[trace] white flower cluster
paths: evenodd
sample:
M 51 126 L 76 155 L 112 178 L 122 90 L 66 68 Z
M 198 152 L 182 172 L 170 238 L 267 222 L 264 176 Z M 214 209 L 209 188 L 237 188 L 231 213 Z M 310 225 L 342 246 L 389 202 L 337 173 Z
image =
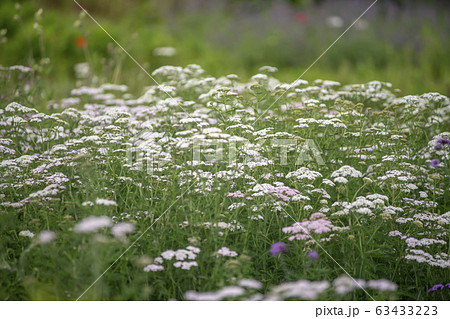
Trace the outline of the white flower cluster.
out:
M 367 281 L 361 279 L 357 279 L 350 277 L 346 275 L 341 275 L 334 280 L 333 283 L 336 294 L 344 295 L 356 289 L 362 289 L 369 288 L 380 291 L 393 291 L 397 290 L 398 286 L 394 283 L 386 279 L 371 280 Z
M 443 252 L 434 254 L 434 255 L 431 254 L 419 249 L 407 249 L 407 254 L 404 258 L 407 260 L 411 260 L 415 261 L 419 263 L 425 263 L 429 265 L 438 267 L 443 268 L 450 268 L 450 256 L 446 253 Z
M 113 200 L 107 199 L 97 198 L 95 203 L 98 205 L 111 206 L 117 206 L 117 203 Z
M 48 230 L 44 230 L 38 234 L 38 241 L 42 244 L 46 244 L 52 242 L 56 237 L 56 233 L 53 231 Z
M 193 267 L 197 267 L 199 265 L 195 260 L 197 256 L 200 252 L 200 248 L 193 246 L 189 246 L 185 249 L 171 250 L 164 251 L 160 256 L 154 259 L 155 263 L 147 265 L 144 269 L 145 272 L 153 272 L 165 270 L 162 264 L 164 261 L 176 260 L 172 265 L 176 268 L 180 268 L 183 270 L 189 270 Z
M 411 184 L 418 179 L 416 175 L 418 175 L 422 172 L 422 173 L 427 172 L 422 169 L 421 168 L 419 172 L 417 167 L 413 166 L 403 162 L 401 165 L 406 167 L 409 169 L 407 170 L 389 170 L 377 177 L 378 184 L 382 187 L 388 186 L 394 189 L 399 189 L 408 193 L 412 191 L 417 189 L 417 185 Z M 377 164 L 378 167 L 384 164 Z M 407 171 L 412 169 L 413 172 Z
M 45 197 L 57 195 L 60 191 L 65 189 L 65 187 L 58 184 L 53 184 L 46 186 L 44 189 L 30 194 L 29 197 L 29 198 L 40 197 Z
M 27 237 L 32 238 L 36 235 L 34 233 L 28 230 L 24 230 L 19 232 L 19 236 L 23 237 Z
M 313 181 L 317 179 L 322 177 L 322 174 L 316 171 L 311 170 L 306 167 L 302 167 L 297 170 L 292 172 L 289 172 L 286 176 L 287 179 L 292 178 L 297 178 L 295 179 L 300 180 L 307 179 L 305 180 Z
M 125 235 L 136 232 L 135 231 L 135 227 L 132 223 L 126 222 L 120 222 L 118 223 L 113 225 L 112 229 L 111 230 L 112 235 L 118 238 L 125 238 Z
M 228 247 L 221 247 L 217 252 L 216 257 L 223 256 L 234 257 L 238 256 L 238 253 L 229 249 Z
M 215 292 L 205 292 L 187 291 L 184 296 L 186 300 L 199 301 L 218 301 L 230 298 L 234 298 L 239 297 L 245 294 L 246 290 L 242 287 L 236 286 L 227 286 Z
M 346 177 L 358 178 L 362 178 L 362 173 L 354 168 L 348 165 L 344 165 L 344 166 L 333 172 L 332 171 L 331 178 Z M 335 180 L 334 180 L 335 182 L 337 181 Z
M 101 229 L 109 227 L 112 225 L 112 221 L 110 217 L 106 216 L 90 216 L 85 218 L 77 224 L 75 225 L 74 230 L 75 232 L 80 233 L 90 233 L 95 232 Z
M 280 300 L 294 298 L 294 299 L 309 300 L 313 300 L 318 299 L 319 295 L 326 291 L 330 287 L 330 283 L 327 280 L 319 281 L 300 280 L 293 282 L 286 282 L 276 286 L 271 289 L 265 296 L 264 300 Z
M 170 57 L 176 55 L 176 49 L 172 47 L 158 47 L 160 48 L 155 48 L 153 51 L 153 55 L 156 56 L 163 56 Z
M 294 128 L 308 128 L 310 123 L 311 124 L 315 124 L 319 126 L 320 127 L 324 127 L 331 126 L 335 128 L 347 128 L 347 127 L 341 120 L 337 118 L 333 118 L 329 120 L 322 119 L 306 118 L 299 118 L 298 120 L 297 118 L 298 125 L 295 125 Z
M 383 292 L 388 292 L 397 291 L 398 285 L 386 279 L 366 280 L 352 278 L 346 275 L 341 275 L 334 280 L 332 284 L 327 280 L 317 281 L 311 281 L 303 279 L 291 282 L 285 282 L 273 287 L 265 294 L 250 294 L 253 292 L 243 288 L 255 290 L 261 289 L 262 285 L 259 281 L 246 279 L 239 280 L 239 286 L 227 286 L 215 292 L 205 292 L 187 291 L 185 294 L 185 300 L 210 301 L 214 301 L 227 299 L 252 300 L 281 301 L 279 300 L 317 300 L 322 293 L 326 292 L 332 285 L 335 293 L 339 295 L 345 295 L 357 289 L 371 289 Z
M 261 300 L 264 295 L 257 293 L 255 295 L 254 291 L 257 290 L 262 289 L 263 285 L 260 281 L 253 279 L 243 278 L 238 281 L 238 286 L 227 286 L 215 292 L 199 292 L 191 290 L 186 292 L 184 296 L 186 300 L 205 301 L 217 301 L 221 300 L 237 298 L 250 295 L 250 297 L 246 300 Z
M 332 213 L 332 216 L 338 216 L 347 215 L 351 212 L 364 215 L 373 216 L 375 215 L 374 212 L 377 209 L 382 210 L 386 208 L 385 206 L 388 200 L 387 196 L 379 194 L 369 194 L 371 195 L 357 197 L 355 201 L 351 202 L 336 202 L 332 204 L 332 207 L 342 207 L 342 209 Z M 385 212 L 389 213 L 395 213 L 396 208 L 389 206 L 389 210 Z

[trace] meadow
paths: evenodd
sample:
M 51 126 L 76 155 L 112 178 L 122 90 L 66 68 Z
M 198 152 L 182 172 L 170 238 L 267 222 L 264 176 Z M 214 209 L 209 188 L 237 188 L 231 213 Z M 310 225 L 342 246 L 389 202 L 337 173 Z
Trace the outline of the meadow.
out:
M 449 98 L 437 93 L 398 97 L 390 84 L 375 81 L 359 85 L 344 85 L 331 81 L 281 83 L 273 75 L 275 67 L 265 67 L 248 82 L 242 83 L 232 74 L 218 78 L 210 77 L 198 64 L 184 67 L 163 66 L 152 73 L 160 85 L 153 85 L 143 96 L 133 97 L 124 85 L 105 84 L 99 87 L 81 87 L 72 90 L 70 97 L 47 106 L 54 111 L 49 115 L 31 106 L 13 102 L 1 110 L 1 191 L 2 299 L 113 300 L 221 300 L 225 299 L 266 300 L 300 299 L 305 300 L 441 300 L 449 297 L 449 162 L 450 134 L 448 130 Z M 12 67 L 6 72 L 11 76 L 32 78 L 32 69 Z
M 196 50 L 180 40 L 182 55 L 175 55 L 171 44 L 161 40 L 152 50 L 149 77 L 114 47 L 100 30 L 78 37 L 76 31 L 66 41 L 80 49 L 78 58 L 56 45 L 48 47 L 60 53 L 52 55 L 45 46 L 59 17 L 51 8 L 48 16 L 28 3 L 9 10 L 30 10 L 35 26 L 30 49 L 17 50 L 27 37 L 2 38 L 10 33 L 0 32 L 0 42 L 4 48 L 0 79 L 0 300 L 431 300 L 448 300 L 450 296 L 450 161 L 450 100 L 446 95 L 446 61 L 433 57 L 418 66 L 411 65 L 412 74 L 423 75 L 422 87 L 415 77 L 399 77 L 403 89 L 381 78 L 385 67 L 394 70 L 404 69 L 389 62 L 381 67 L 360 67 L 371 80 L 355 82 L 345 75 L 342 83 L 333 78 L 297 79 L 300 68 L 279 68 L 262 64 L 263 56 L 249 63 L 242 51 L 230 60 L 229 65 L 217 63 L 218 51 Z M 307 76 L 340 74 L 324 64 Z M 444 53 L 446 45 L 437 41 L 423 52 Z M 189 52 L 199 52 L 205 63 L 189 63 Z M 87 25 L 86 16 L 76 16 L 75 30 Z M 109 59 L 90 46 L 110 49 Z M 356 69 L 355 78 L 364 79 Z M 22 54 L 29 63 L 19 61 Z

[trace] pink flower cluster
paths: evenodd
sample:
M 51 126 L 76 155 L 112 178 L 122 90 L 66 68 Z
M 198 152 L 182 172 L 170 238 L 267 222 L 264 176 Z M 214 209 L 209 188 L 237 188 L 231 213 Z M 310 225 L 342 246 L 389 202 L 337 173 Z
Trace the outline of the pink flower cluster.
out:
M 271 193 L 275 194 L 281 199 L 285 201 L 289 201 L 291 197 L 300 193 L 298 190 L 285 186 L 280 186 L 278 187 L 272 187 L 268 188 L 268 191 Z
M 245 196 L 242 192 L 238 191 L 236 192 L 230 192 L 226 195 L 229 197 L 239 198 L 243 198 Z
M 230 192 L 226 195 L 229 197 L 240 198 L 242 198 L 246 195 L 240 191 L 235 191 L 237 192 Z M 254 198 L 250 196 L 248 196 L 247 195 L 246 200 L 254 200 Z
M 318 234 L 330 232 L 334 227 L 332 223 L 326 217 L 323 213 L 315 213 L 310 216 L 309 220 L 294 223 L 292 226 L 282 228 L 283 233 L 294 234 L 287 239 L 292 242 L 294 239 L 299 240 L 304 240 L 309 239 L 311 232 Z

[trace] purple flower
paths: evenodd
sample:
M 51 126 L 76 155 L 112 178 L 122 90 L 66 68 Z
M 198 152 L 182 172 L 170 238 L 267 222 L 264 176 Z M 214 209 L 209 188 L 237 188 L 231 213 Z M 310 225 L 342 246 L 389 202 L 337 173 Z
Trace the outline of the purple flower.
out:
M 288 247 L 284 242 L 276 242 L 271 246 L 270 250 L 270 254 L 273 256 L 277 256 L 284 252 L 288 251 L 289 248 Z
M 436 144 L 435 146 L 435 150 L 439 150 L 438 151 L 442 149 L 443 147 L 443 145 L 441 144 Z
M 450 139 L 443 137 L 445 138 L 438 138 L 436 142 L 437 144 L 450 145 Z
M 307 255 L 309 258 L 314 259 L 318 259 L 319 256 L 317 251 L 313 250 L 309 252 L 308 251 Z
M 450 283 L 447 283 L 445 286 L 445 287 L 450 289 Z
M 432 161 L 431 159 L 430 165 L 431 167 L 436 168 L 439 166 L 440 162 L 438 159 L 433 159 Z
M 444 288 L 444 285 L 440 284 L 437 284 L 435 285 L 431 288 L 428 290 L 428 293 L 434 292 L 438 290 L 438 289 L 441 290 Z

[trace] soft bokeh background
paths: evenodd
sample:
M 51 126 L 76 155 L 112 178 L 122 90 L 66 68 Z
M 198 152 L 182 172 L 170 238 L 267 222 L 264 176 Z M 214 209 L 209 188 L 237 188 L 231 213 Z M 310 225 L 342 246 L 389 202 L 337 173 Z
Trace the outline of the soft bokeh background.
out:
M 131 55 L 149 71 L 166 64 L 178 65 L 199 64 L 213 77 L 234 73 L 245 79 L 256 73 L 259 67 L 269 65 L 279 67 L 277 77 L 285 81 L 293 81 L 374 1 L 338 0 L 295 1 L 283 0 L 276 1 L 206 0 L 78 0 Z M 435 92 L 450 95 L 450 45 L 448 40 L 450 33 L 450 1 L 379 0 L 369 12 L 345 35 L 336 44 L 303 78 L 310 81 L 318 78 L 350 83 L 360 83 L 372 80 L 389 81 L 404 94 Z M 20 64 L 32 66 L 38 70 L 42 87 L 41 97 L 45 99 L 62 98 L 76 85 L 94 85 L 105 82 L 128 84 L 137 94 L 145 87 L 154 83 L 112 41 L 89 17 L 80 15 L 81 9 L 71 0 L 40 0 L 18 1 L 2 0 L 0 6 L 0 65 L 7 66 Z

